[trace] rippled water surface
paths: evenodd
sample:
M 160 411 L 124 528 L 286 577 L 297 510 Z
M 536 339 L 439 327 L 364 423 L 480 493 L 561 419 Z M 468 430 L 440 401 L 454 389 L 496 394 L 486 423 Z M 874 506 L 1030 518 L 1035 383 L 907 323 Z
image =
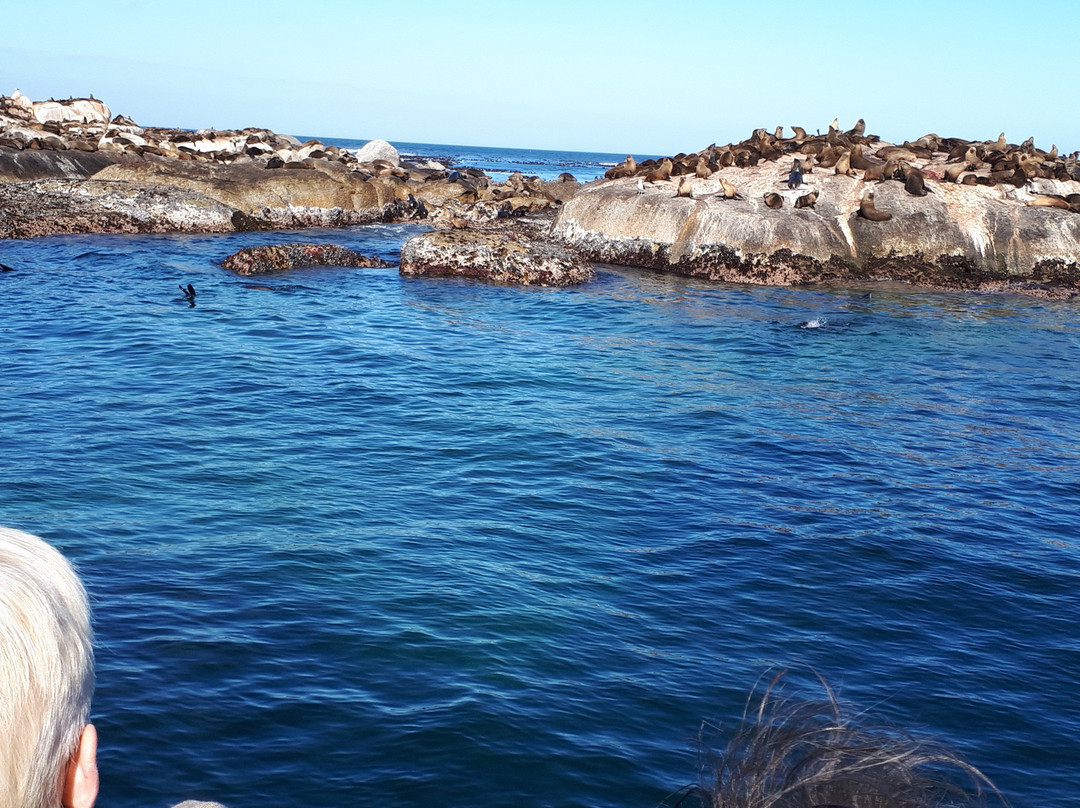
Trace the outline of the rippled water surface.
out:
M 811 665 L 875 717 L 934 733 L 984 769 L 1019 806 L 1072 806 L 1080 751 L 1079 332 L 1076 304 L 904 290 L 808 290 L 722 286 L 609 267 L 579 290 L 514 289 L 453 280 L 402 279 L 395 270 L 306 269 L 252 280 L 230 275 L 216 263 L 243 245 L 297 239 L 298 234 L 159 237 L 67 237 L 0 244 L 0 349 L 0 523 L 40 533 L 77 561 L 93 598 L 99 643 L 95 719 L 102 737 L 103 807 L 152 808 L 190 797 L 217 799 L 234 808 L 277 806 L 652 806 L 696 776 L 692 738 L 706 717 L 730 727 L 756 677 L 773 664 Z M 301 234 L 395 260 L 408 225 Z M 176 286 L 192 282 L 199 294 L 191 308 Z

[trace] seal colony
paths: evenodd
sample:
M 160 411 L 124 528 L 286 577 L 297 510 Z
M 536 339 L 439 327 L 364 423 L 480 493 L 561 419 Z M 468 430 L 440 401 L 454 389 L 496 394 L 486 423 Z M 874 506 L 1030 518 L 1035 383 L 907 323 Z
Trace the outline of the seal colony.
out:
M 890 280 L 948 289 L 1006 290 L 1069 297 L 1080 290 L 1080 155 L 1036 148 L 1032 139 L 1012 145 L 1002 133 L 995 140 L 973 141 L 930 134 L 896 145 L 868 133 L 863 119 L 844 132 L 836 121 L 822 134 L 811 135 L 802 127 L 758 129 L 742 142 L 640 162 L 630 155 L 601 179 L 582 187 L 570 174 L 548 183 L 516 172 L 499 184 L 475 168 L 402 160 L 391 144 L 374 140 L 356 152 L 258 129 L 195 131 L 141 127 L 95 98 L 34 102 L 17 92 L 0 100 L 0 239 L 77 232 L 222 232 L 423 220 L 436 228 L 511 231 L 528 237 L 492 247 L 483 239 L 433 239 L 411 264 L 409 272 L 461 274 L 504 282 L 570 283 L 587 281 L 588 273 L 548 271 L 555 254 L 542 245 L 553 241 L 586 261 L 645 267 L 720 281 L 779 285 Z M 468 263 L 499 252 L 514 253 L 514 270 L 507 271 L 502 256 L 471 274 Z
M 731 282 L 785 285 L 840 281 L 894 280 L 947 289 L 1008 290 L 1051 296 L 1073 296 L 1080 287 L 1080 155 L 1036 148 L 1032 139 L 1013 145 L 1001 134 L 995 140 L 974 141 L 931 134 L 897 145 L 867 132 L 863 119 L 844 132 L 835 121 L 825 134 L 811 135 L 797 125 L 787 137 L 782 128 L 757 130 L 740 142 L 638 163 L 631 155 L 557 212 L 553 235 L 594 261 L 630 265 Z

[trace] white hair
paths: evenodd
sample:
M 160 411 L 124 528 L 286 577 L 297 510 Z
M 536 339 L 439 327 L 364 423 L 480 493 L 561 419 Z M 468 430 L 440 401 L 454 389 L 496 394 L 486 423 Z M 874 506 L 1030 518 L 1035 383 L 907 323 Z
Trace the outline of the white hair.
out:
M 88 718 L 94 683 L 92 637 L 86 591 L 67 559 L 40 538 L 17 530 L 0 527 L 0 808 L 59 808 L 65 768 L 71 759 Z

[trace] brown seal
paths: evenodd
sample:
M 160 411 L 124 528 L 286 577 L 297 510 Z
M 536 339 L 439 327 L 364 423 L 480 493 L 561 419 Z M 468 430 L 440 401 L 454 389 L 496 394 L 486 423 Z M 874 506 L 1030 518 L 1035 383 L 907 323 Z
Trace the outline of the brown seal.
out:
M 857 170 L 865 172 L 873 167 L 876 164 L 866 157 L 863 152 L 863 148 L 861 144 L 856 144 L 851 152 L 849 156 L 849 163 L 851 168 Z
M 1049 207 L 1070 210 L 1071 206 L 1067 200 L 1059 196 L 1053 195 L 1041 195 L 1034 198 L 1029 204 L 1033 206 Z
M 965 162 L 964 162 L 947 165 L 945 169 L 945 179 L 949 182 L 957 183 L 959 180 L 960 175 L 970 170 L 970 165 Z
M 858 215 L 871 221 L 887 221 L 892 218 L 892 214 L 887 212 L 877 210 L 874 205 L 874 197 L 873 193 L 868 193 L 862 198 L 858 211 Z
M 724 199 L 732 199 L 739 198 L 738 191 L 736 187 L 722 178 L 720 178 L 721 192 Z
M 782 207 L 783 203 L 783 198 L 779 193 L 770 192 L 763 195 L 764 201 L 767 206 L 772 209 L 778 209 Z
M 693 188 L 693 177 L 690 175 L 681 175 L 676 192 L 675 197 L 681 197 L 692 198 Z
M 644 181 L 652 183 L 670 179 L 673 167 L 673 163 L 671 159 L 665 157 L 661 162 L 660 166 L 651 170 L 645 174 Z
M 906 172 L 905 185 L 905 190 L 910 194 L 921 197 L 927 195 L 927 190 L 925 186 L 925 174 L 920 170 L 914 167 L 909 167 Z
M 794 206 L 796 209 L 805 208 L 814 208 L 816 202 L 819 196 L 819 191 L 815 190 L 811 192 L 800 196 L 795 201 Z
M 615 179 L 633 176 L 637 169 L 637 164 L 632 155 L 627 155 L 626 160 L 622 163 L 607 170 L 603 176 L 607 179 Z
M 861 137 L 864 135 L 866 126 L 864 119 L 860 118 L 852 129 L 844 133 L 849 137 Z
M 852 175 L 852 169 L 850 159 L 851 152 L 845 150 L 839 157 L 835 165 L 834 170 L 836 174 Z

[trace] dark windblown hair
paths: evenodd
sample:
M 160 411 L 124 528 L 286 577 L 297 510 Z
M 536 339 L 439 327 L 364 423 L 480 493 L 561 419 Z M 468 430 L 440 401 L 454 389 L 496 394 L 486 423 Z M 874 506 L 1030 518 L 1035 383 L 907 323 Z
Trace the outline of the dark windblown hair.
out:
M 704 724 L 698 742 L 705 760 L 699 785 L 688 787 L 676 795 L 675 808 L 694 797 L 706 808 L 969 808 L 985 804 L 986 794 L 993 794 L 995 802 L 1007 808 L 1008 803 L 985 775 L 943 746 L 889 726 L 862 726 L 860 715 L 840 704 L 824 680 L 819 677 L 828 698 L 815 701 L 796 701 L 781 697 L 777 689 L 787 671 L 780 671 L 757 700 L 756 688 L 751 693 L 741 722 L 734 736 L 719 753 L 707 749 Z

